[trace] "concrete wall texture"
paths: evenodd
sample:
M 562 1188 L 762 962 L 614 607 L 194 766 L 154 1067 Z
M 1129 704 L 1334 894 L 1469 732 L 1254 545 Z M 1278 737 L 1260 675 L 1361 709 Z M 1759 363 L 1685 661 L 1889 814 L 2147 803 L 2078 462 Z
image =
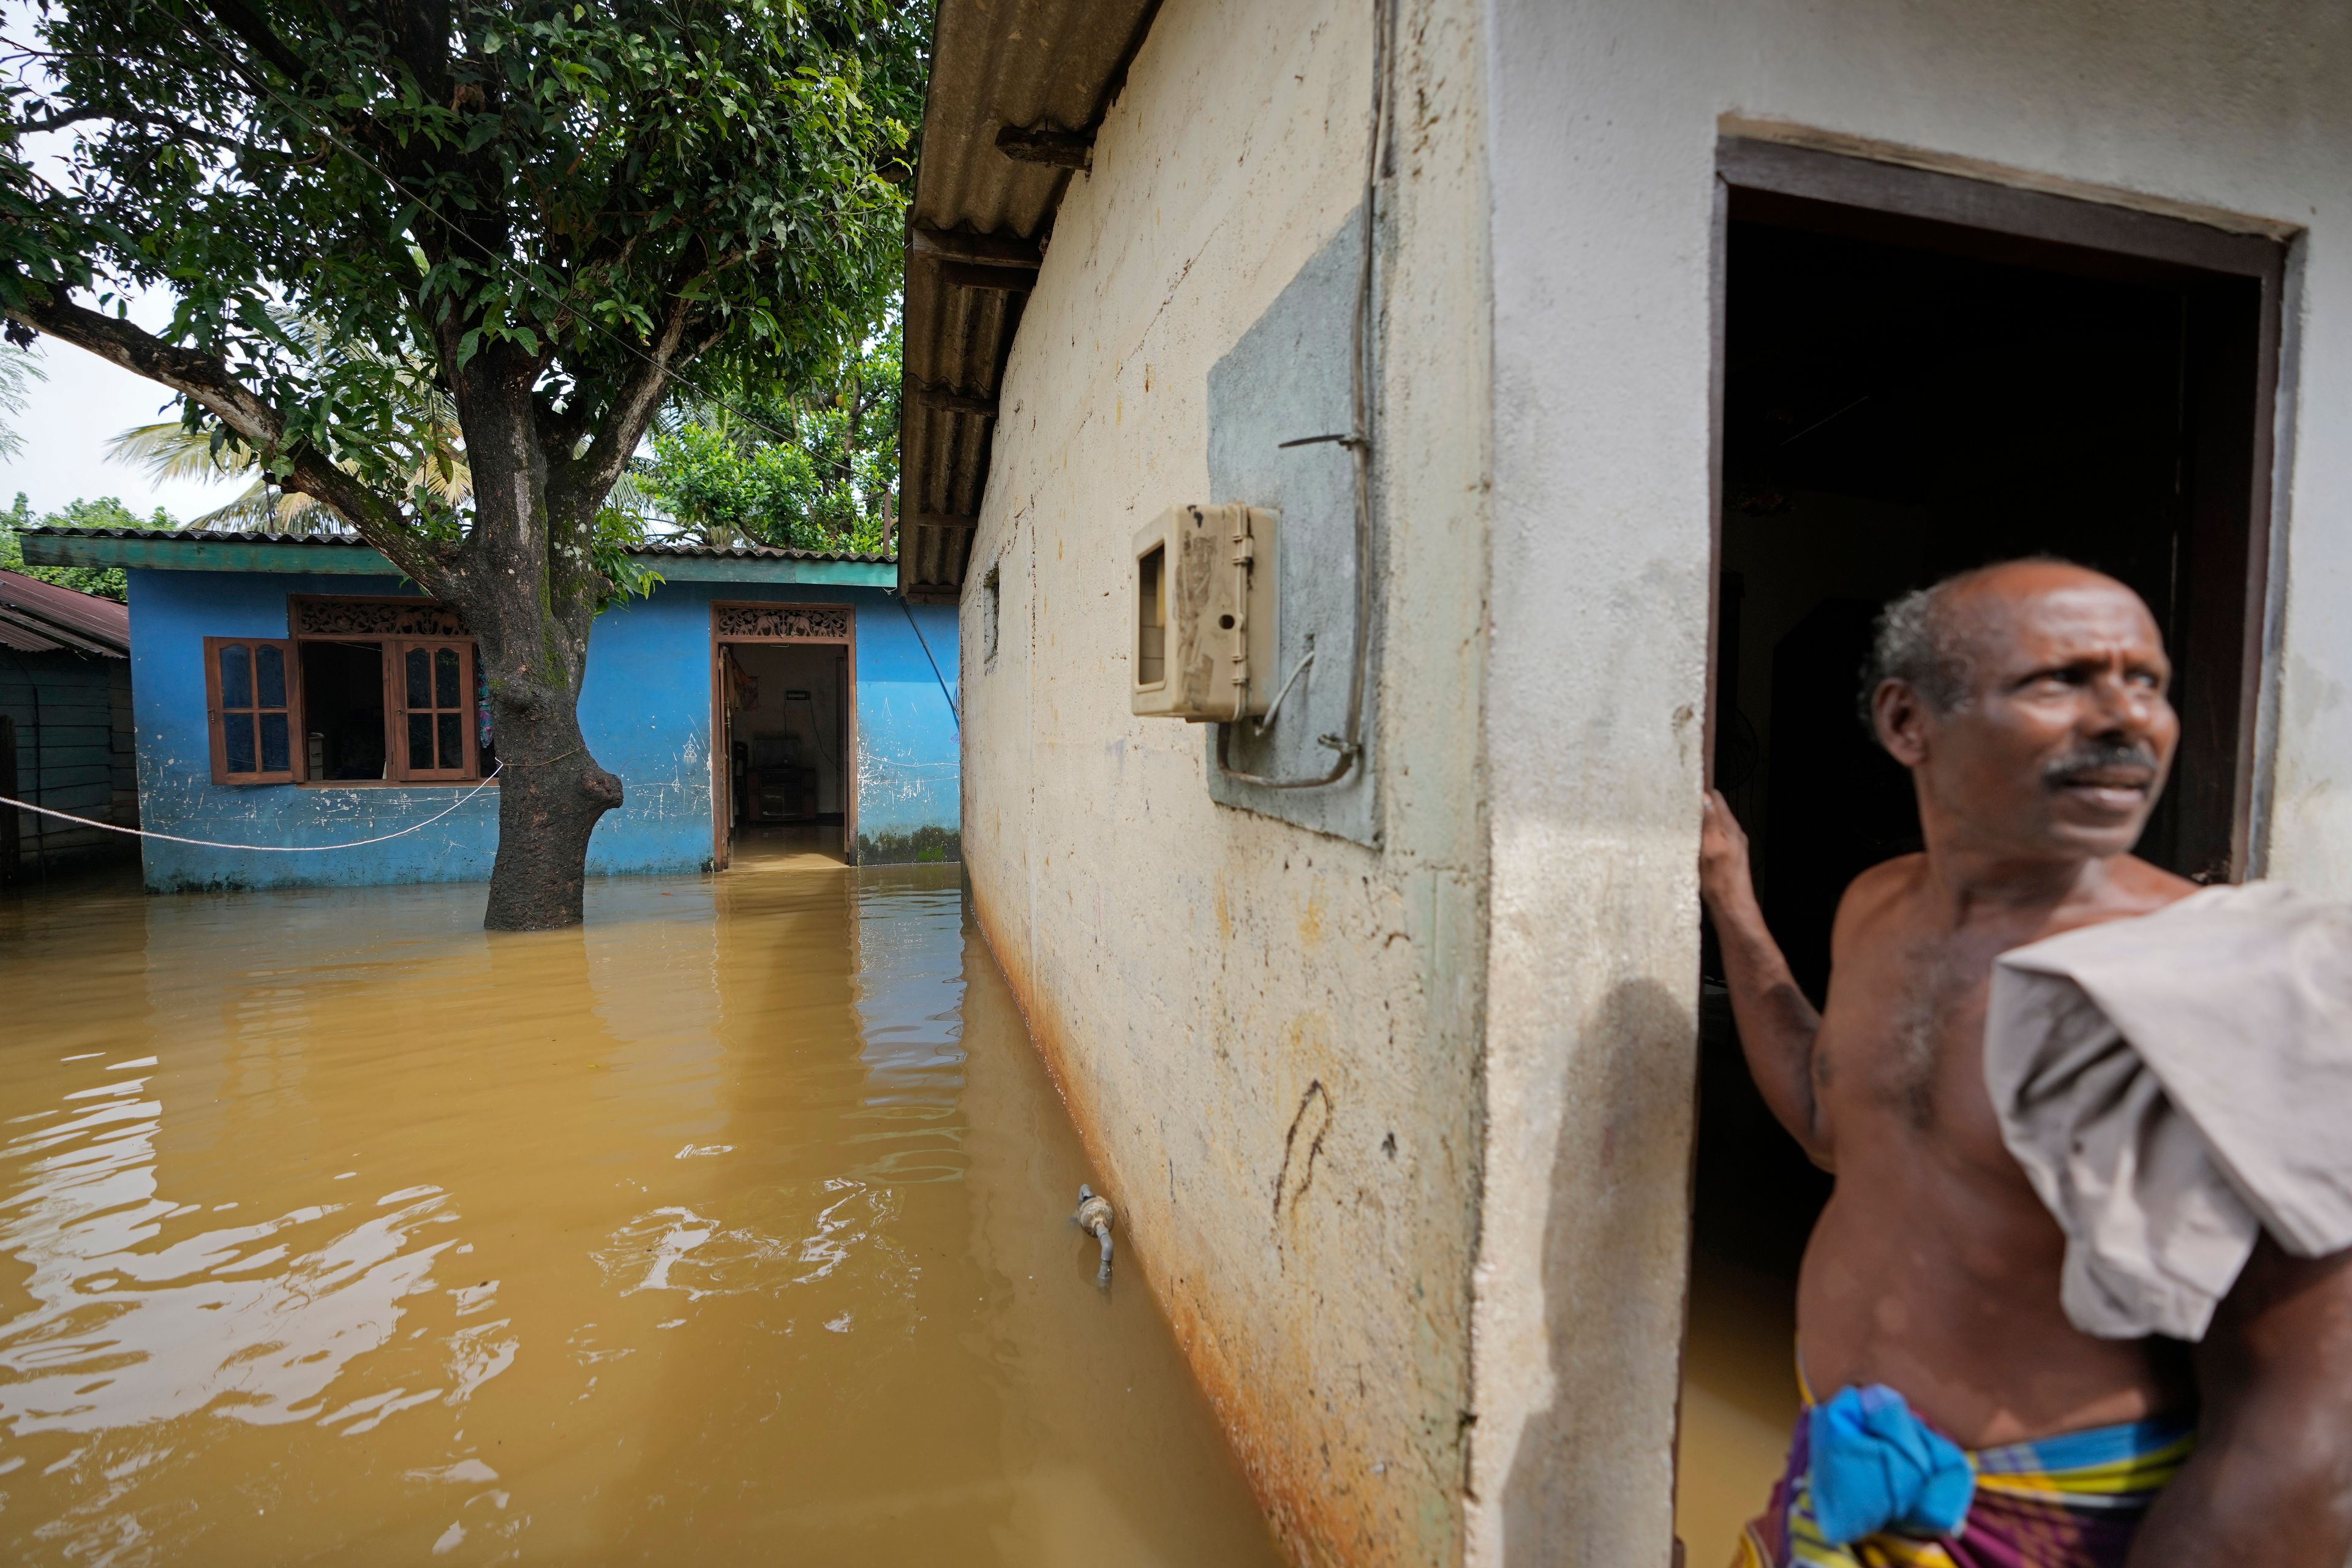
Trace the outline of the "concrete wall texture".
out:
M 1310 1563 L 1666 1564 L 1671 1552 L 1673 1444 L 1685 1271 L 1697 975 L 1696 867 L 1708 630 L 1717 140 L 1726 131 L 1895 143 L 1991 179 L 2292 226 L 2257 843 L 2268 872 L 2338 897 L 2352 892 L 2352 619 L 2331 613 L 2352 582 L 2352 11 L 2326 0 L 2059 0 L 1401 1 L 1395 153 L 1381 195 L 1377 842 L 1361 846 L 1210 803 L 1199 734 L 1127 711 L 1125 543 L 1139 522 L 1208 487 L 1206 380 L 1360 201 L 1371 12 L 1368 0 L 1168 0 L 1065 205 L 1012 359 L 964 610 L 976 648 L 995 569 L 999 651 L 965 666 L 967 857 L 979 915 L 1085 1133 L 1136 1251 L 1293 1550 Z
M 712 854 L 710 604 L 715 600 L 849 603 L 855 606 L 860 826 L 863 835 L 957 829 L 956 731 L 947 701 L 900 604 L 877 589 L 679 581 L 608 611 L 595 624 L 581 701 L 582 724 L 593 755 L 625 782 L 625 804 L 602 819 L 590 844 L 589 870 L 601 874 L 684 872 L 705 867 Z M 393 578 L 132 569 L 129 576 L 142 824 L 152 831 L 245 844 L 335 844 L 394 833 L 449 809 L 475 786 L 441 784 L 216 786 L 210 781 L 202 637 L 285 636 L 289 595 L 398 595 L 409 591 Z M 145 839 L 145 879 L 150 889 L 385 883 L 487 879 L 496 849 L 498 797 L 493 784 L 424 829 L 361 848 L 318 854 L 210 848 Z M 940 659 L 954 658 L 953 616 L 919 606 L 914 611 Z
M 1201 728 L 1129 716 L 1127 547 L 1134 531 L 1171 504 L 1210 499 L 1209 375 L 1362 203 L 1373 35 L 1362 0 L 1168 0 L 1063 207 L 1011 361 L 965 604 L 965 851 L 978 913 L 1071 1105 L 1136 1252 L 1280 1528 L 1303 1560 L 1419 1563 L 1459 1559 L 1465 1426 L 1483 855 L 1477 785 L 1486 337 L 1475 14 L 1465 0 L 1404 5 L 1394 167 L 1382 196 L 1387 420 L 1412 439 L 1383 462 L 1379 816 L 1375 848 L 1212 803 Z M 997 570 L 998 652 L 983 660 L 986 575 Z M 1318 675 L 1343 682 L 1345 649 L 1324 649 Z

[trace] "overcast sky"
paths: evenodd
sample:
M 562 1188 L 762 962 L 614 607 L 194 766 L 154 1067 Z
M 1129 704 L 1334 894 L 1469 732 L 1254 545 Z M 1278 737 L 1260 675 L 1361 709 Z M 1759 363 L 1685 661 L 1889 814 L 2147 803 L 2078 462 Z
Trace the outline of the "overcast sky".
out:
M 0 508 L 20 491 L 26 493 L 37 516 L 78 499 L 114 495 L 142 517 L 160 504 L 183 521 L 223 504 L 245 488 L 245 482 L 157 484 L 140 468 L 105 460 L 108 441 L 128 427 L 178 416 L 168 390 L 62 342 L 44 336 L 33 350 L 48 379 L 32 385 L 26 409 L 15 423 L 25 442 L 21 456 L 0 458 Z M 169 320 L 167 299 L 133 307 L 132 318 L 152 328 Z

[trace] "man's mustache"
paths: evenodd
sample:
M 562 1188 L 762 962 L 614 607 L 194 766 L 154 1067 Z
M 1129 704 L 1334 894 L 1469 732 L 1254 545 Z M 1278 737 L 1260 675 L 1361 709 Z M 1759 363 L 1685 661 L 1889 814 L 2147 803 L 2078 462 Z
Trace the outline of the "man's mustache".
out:
M 2112 769 L 2144 769 L 2152 778 L 2160 767 L 2160 760 L 2152 746 L 2143 742 L 2105 742 L 2084 744 L 2049 763 L 2042 772 L 2045 784 L 2053 788 L 2067 787 L 2096 773 Z

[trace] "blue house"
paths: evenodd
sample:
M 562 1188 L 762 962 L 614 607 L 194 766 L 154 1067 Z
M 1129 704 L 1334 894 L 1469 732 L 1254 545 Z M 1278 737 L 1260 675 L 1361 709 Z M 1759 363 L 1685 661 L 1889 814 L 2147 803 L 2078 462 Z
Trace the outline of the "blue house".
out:
M 142 840 L 145 883 L 152 891 L 487 879 L 497 840 L 496 749 L 470 633 L 457 611 L 424 597 L 374 550 L 350 537 L 32 527 L 20 532 L 30 563 L 125 567 L 140 822 L 161 837 Z M 673 873 L 723 868 L 743 853 L 816 853 L 850 863 L 960 858 L 959 735 L 946 676 L 958 668 L 954 606 L 908 605 L 896 595 L 894 560 L 774 549 L 650 546 L 643 552 L 665 579 L 649 595 L 615 605 L 594 624 L 579 718 L 594 757 L 625 782 L 625 805 L 602 818 L 588 850 L 592 873 Z

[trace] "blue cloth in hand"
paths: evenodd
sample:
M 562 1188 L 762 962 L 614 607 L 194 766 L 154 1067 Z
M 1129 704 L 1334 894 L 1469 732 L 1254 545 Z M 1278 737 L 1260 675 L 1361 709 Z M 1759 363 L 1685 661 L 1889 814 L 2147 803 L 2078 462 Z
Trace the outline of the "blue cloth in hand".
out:
M 1964 1451 L 1921 1422 L 1896 1390 L 1874 1384 L 1846 1388 L 1809 1412 L 1810 1492 L 1814 1520 L 1827 1545 L 1840 1546 L 1890 1529 L 1916 1537 L 1956 1536 L 1963 1527 L 1975 1488 L 1974 1471 Z

